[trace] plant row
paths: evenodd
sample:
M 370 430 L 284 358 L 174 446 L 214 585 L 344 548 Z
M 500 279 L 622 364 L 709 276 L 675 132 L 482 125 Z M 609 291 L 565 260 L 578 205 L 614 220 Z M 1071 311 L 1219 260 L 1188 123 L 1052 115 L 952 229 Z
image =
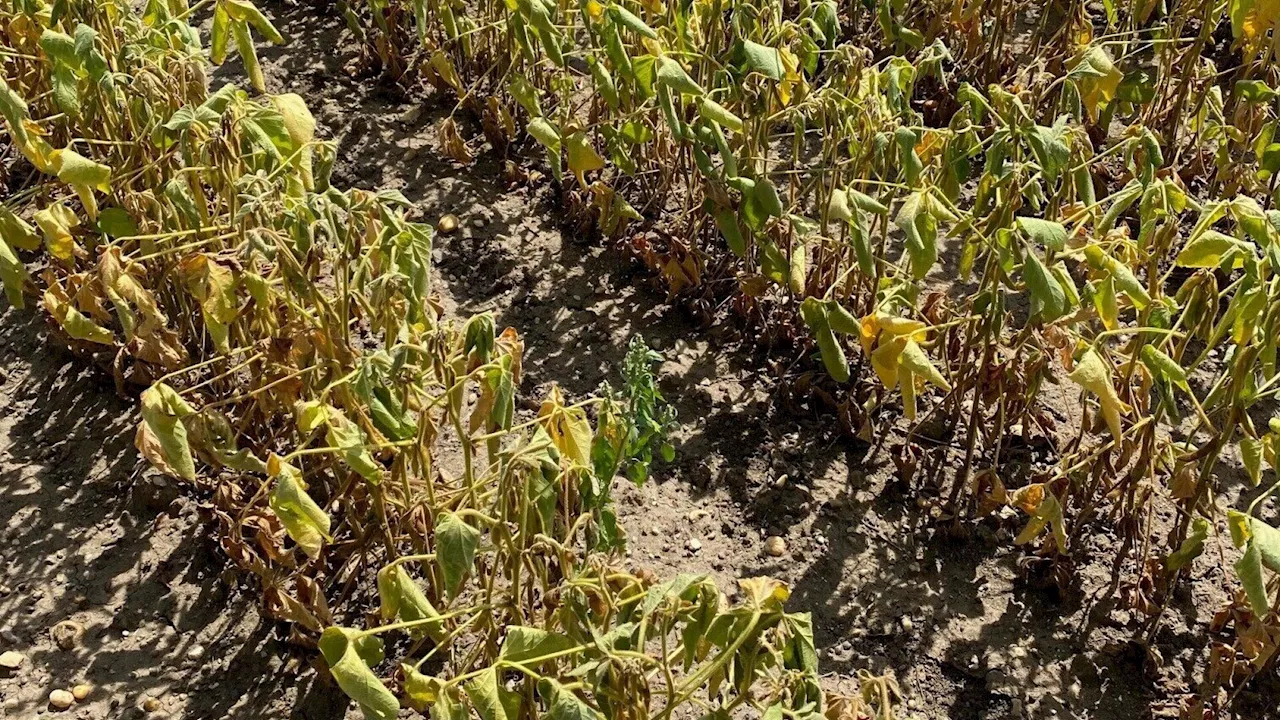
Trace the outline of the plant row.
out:
M 341 6 L 370 59 L 401 79 L 451 93 L 496 150 L 537 148 L 572 212 L 592 219 L 604 235 L 624 237 L 677 294 L 725 298 L 768 337 L 789 336 L 820 359 L 828 379 L 811 384 L 836 402 L 849 427 L 866 440 L 893 427 L 898 405 L 908 427 L 895 457 L 909 481 L 926 428 L 943 428 L 933 440 L 958 449 L 958 473 L 924 488 L 945 515 L 964 519 L 1010 505 L 1028 518 L 1016 542 L 1029 545 L 1040 565 L 1062 578 L 1088 533 L 1100 527 L 1120 534 L 1126 597 L 1155 624 L 1212 531 L 1237 546 L 1231 643 L 1214 645 L 1217 684 L 1235 685 L 1269 665 L 1275 645 L 1247 638 L 1275 634 L 1280 532 L 1258 515 L 1271 492 L 1233 486 L 1220 469 L 1237 458 L 1253 487 L 1274 467 L 1277 429 L 1265 416 L 1276 391 L 1280 211 L 1272 210 L 1280 143 L 1274 142 L 1277 112 L 1270 8 L 1242 2 L 1116 8 L 1091 18 L 1080 3 L 1035 10 L 1027 4 L 880 3 L 870 14 L 826 0 L 664 2 L 444 1 Z M 1035 434 L 1053 446 L 1052 465 L 1010 478 L 999 460 Z M 463 137 L 454 112 L 439 125 L 440 146 L 459 163 L 471 162 L 480 140 Z M 1083 414 L 1045 400 L 1057 384 L 1081 394 Z M 1223 498 L 1252 493 L 1248 506 L 1226 511 Z M 1177 513 L 1172 523 L 1161 521 L 1157 506 Z
M 890 716 L 897 691 L 891 680 L 864 676 L 860 695 L 840 699 L 822 692 L 809 615 L 785 612 L 788 588 L 768 577 L 742 580 L 733 603 L 706 577 L 682 576 L 664 581 L 618 564 L 625 537 L 609 500 L 615 475 L 642 482 L 655 455 L 670 455 L 664 438 L 674 418 L 653 383 L 653 353 L 636 341 L 624 357 L 624 385 L 576 403 L 552 388 L 535 414 L 517 411 L 523 344 L 515 329 L 498 330 L 487 313 L 459 324 L 441 316 L 430 287 L 431 233 L 398 193 L 343 190 L 329 183 L 337 148 L 316 136 L 314 120 L 299 95 L 252 95 L 233 85 L 208 92 L 207 61 L 224 59 L 233 42 L 256 89 L 264 86 L 252 39 L 284 40 L 258 8 L 243 0 L 214 2 L 211 46 L 205 49 L 184 0 L 152 0 L 139 10 L 109 2 L 20 0 L 0 7 L 6 197 L 0 208 L 0 272 L 11 306 L 33 306 L 47 316 L 58 340 L 113 371 L 121 389 L 143 388 L 135 445 L 157 470 L 193 483 L 212 498 L 215 535 L 231 561 L 257 578 L 269 613 L 288 622 L 293 640 L 318 648 L 333 677 L 369 718 L 394 719 L 404 703 L 442 719 L 617 718 L 753 711 L 773 718 Z

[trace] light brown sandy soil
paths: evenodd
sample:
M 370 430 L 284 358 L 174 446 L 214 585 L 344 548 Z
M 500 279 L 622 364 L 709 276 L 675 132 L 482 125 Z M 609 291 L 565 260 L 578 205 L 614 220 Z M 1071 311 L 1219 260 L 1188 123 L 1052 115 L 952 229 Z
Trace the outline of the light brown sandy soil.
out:
M 616 377 L 625 344 L 637 332 L 665 354 L 661 386 L 680 411 L 679 459 L 642 488 L 620 487 L 619 503 L 634 562 L 664 574 L 705 571 L 731 592 L 733 577 L 768 573 L 792 583 L 791 609 L 811 612 L 829 684 L 846 690 L 858 669 L 893 673 L 907 695 L 899 717 L 975 719 L 1085 717 L 1124 720 L 1141 717 L 1150 703 L 1191 690 L 1207 651 L 1206 623 L 1221 601 L 1221 576 L 1212 562 L 1197 563 L 1148 654 L 1138 641 L 1139 618 L 1119 609 L 1108 563 L 1117 541 L 1105 533 L 1079 540 L 1077 583 L 1063 596 L 1024 580 L 1011 539 L 1023 521 L 1011 513 L 976 525 L 963 537 L 939 533 L 915 503 L 916 493 L 898 479 L 887 448 L 849 440 L 833 418 L 782 400 L 774 360 L 743 349 L 730 322 L 700 328 L 653 287 L 645 272 L 620 253 L 564 231 L 546 190 L 507 189 L 500 157 L 481 151 L 473 167 L 457 167 L 436 151 L 435 126 L 453 107 L 425 93 L 413 122 L 401 121 L 413 104 L 345 71 L 355 54 L 338 16 L 321 10 L 266 5 L 292 44 L 263 53 L 269 90 L 304 95 L 326 136 L 340 141 L 339 186 L 400 189 L 430 221 L 449 211 L 462 218 L 461 232 L 437 239 L 435 287 L 452 316 L 488 311 L 527 339 L 525 398 L 537 399 L 555 382 L 577 397 Z M 43 710 L 48 691 L 84 680 L 97 686 L 91 702 L 71 712 L 84 717 L 125 717 L 144 695 L 155 695 L 172 717 L 355 717 L 335 687 L 281 640 L 281 628 L 259 617 L 252 587 L 238 588 L 200 524 L 196 498 L 143 472 L 132 450 L 133 406 L 116 398 L 109 380 L 47 347 L 29 316 L 10 311 L 1 318 L 4 416 L 0 423 L 0 543 L 5 559 L 0 614 L 4 645 L 27 653 L 28 665 L 0 685 L 5 717 L 29 717 Z M 88 629 L 79 648 L 58 651 L 47 629 L 67 617 Z M 1275 695 L 1244 694 L 1242 718 L 1276 713 Z M 921 465 L 950 468 L 956 454 L 940 445 Z M 776 558 L 763 553 L 764 538 L 784 536 L 788 552 Z M 228 65 L 217 77 L 238 78 L 239 68 Z

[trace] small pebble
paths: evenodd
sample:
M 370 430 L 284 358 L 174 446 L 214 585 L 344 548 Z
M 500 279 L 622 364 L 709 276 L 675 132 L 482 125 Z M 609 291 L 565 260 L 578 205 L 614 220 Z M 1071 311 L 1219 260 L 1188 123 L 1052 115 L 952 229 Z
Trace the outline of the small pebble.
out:
M 205 652 L 204 645 L 196 644 L 187 650 L 186 657 L 191 660 L 199 660 L 204 656 Z
M 702 548 L 702 544 L 699 539 L 694 538 L 687 541 L 686 544 L 686 549 L 691 553 L 695 553 L 699 552 Z
M 782 537 L 774 535 L 766 539 L 764 546 L 765 552 L 772 557 L 782 557 L 786 552 L 786 544 Z
M 82 701 L 92 692 L 92 685 L 82 683 L 73 687 L 71 693 L 74 698 L 77 702 Z
M 49 696 L 49 705 L 58 710 L 64 710 L 72 706 L 75 701 L 75 697 L 70 691 L 59 689 L 51 692 Z
M 26 658 L 23 654 L 15 651 L 7 651 L 0 654 L 0 668 L 8 670 L 16 670 L 23 664 Z

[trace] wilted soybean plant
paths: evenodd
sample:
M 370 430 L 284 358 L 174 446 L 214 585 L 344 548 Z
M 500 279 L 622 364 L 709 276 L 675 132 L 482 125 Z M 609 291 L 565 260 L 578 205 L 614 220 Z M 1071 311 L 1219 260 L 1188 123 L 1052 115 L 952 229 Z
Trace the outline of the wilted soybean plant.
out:
M 140 12 L 108 2 L 18 3 L 0 10 L 6 74 L 0 92 L 6 139 L 23 160 L 7 166 L 9 193 L 0 212 L 0 273 L 11 304 L 23 308 L 34 296 L 63 342 L 113 372 L 122 390 L 144 386 L 136 445 L 154 466 L 207 492 L 220 543 L 234 563 L 259 578 L 268 612 L 290 623 L 293 640 L 318 647 L 338 683 L 370 718 L 394 717 L 402 700 L 456 718 L 475 710 L 483 718 L 673 715 L 687 707 L 726 713 L 750 706 L 769 715 L 891 716 L 897 691 L 891 680 L 865 676 L 858 697 L 829 697 L 820 689 L 809 616 L 785 613 L 786 586 L 766 578 L 744 580 L 732 605 L 706 578 L 684 576 L 665 582 L 614 566 L 624 536 L 610 507 L 611 481 L 620 472 L 642 482 L 654 454 L 669 456 L 665 438 L 674 419 L 654 384 L 651 351 L 633 342 L 622 387 L 574 404 L 553 388 L 531 418 L 515 412 L 524 346 L 514 329 L 497 332 L 491 315 L 474 316 L 460 327 L 441 318 L 429 286 L 430 229 L 405 217 L 408 203 L 399 194 L 336 189 L 329 181 L 336 148 L 315 137 L 315 121 L 296 94 L 252 96 L 232 85 L 208 93 L 205 61 L 221 59 L 231 36 L 258 91 L 264 86 L 249 33 L 283 39 L 250 3 L 216 0 L 211 51 L 188 22 L 198 9 L 177 1 L 148 3 Z M 393 637 L 400 668 L 384 663 L 386 637 Z M 377 604 L 383 623 L 367 625 L 360 618 Z
M 1213 534 L 1239 548 L 1231 562 L 1240 593 L 1213 623 L 1235 629 L 1235 645 L 1215 644 L 1210 685 L 1234 686 L 1273 663 L 1277 639 L 1275 571 L 1280 571 L 1280 534 L 1257 514 L 1270 490 L 1228 513 L 1223 500 L 1237 493 L 1218 472 L 1237 457 L 1254 486 L 1274 464 L 1276 432 L 1265 419 L 1276 385 L 1277 298 L 1273 270 L 1280 255 L 1280 213 L 1272 208 L 1280 165 L 1273 66 L 1275 11 L 1259 3 L 1101 5 L 986 4 L 882 3 L 872 9 L 822 0 L 781 3 L 755 0 L 441 2 L 345 4 L 347 22 L 368 43 L 370 64 L 401 81 L 454 94 L 458 108 L 439 127 L 441 146 L 460 164 L 473 160 L 478 142 L 462 136 L 456 113 L 473 113 L 494 149 L 537 149 L 527 167 L 549 171 L 573 213 L 622 239 L 697 308 L 725 299 L 769 342 L 790 338 L 820 358 L 827 380 L 807 372 L 796 380 L 835 408 L 851 431 L 867 440 L 897 425 L 883 409 L 900 403 L 905 420 L 894 458 L 939 521 L 973 517 L 1010 505 L 1029 517 L 1017 540 L 1033 550 L 1027 564 L 1068 585 L 1080 538 L 1099 529 L 1120 534 L 1125 601 L 1157 624 L 1177 582 Z M 1008 477 L 1000 457 L 1033 433 L 1050 443 L 1054 465 L 1022 477 Z M 959 449 L 959 471 L 951 478 L 913 478 L 919 456 L 939 442 Z M 1065 384 L 1090 401 L 1083 416 L 1045 401 L 1052 386 Z M 1175 512 L 1172 524 L 1159 520 L 1157 506 Z M 941 423 L 945 438 L 925 431 Z

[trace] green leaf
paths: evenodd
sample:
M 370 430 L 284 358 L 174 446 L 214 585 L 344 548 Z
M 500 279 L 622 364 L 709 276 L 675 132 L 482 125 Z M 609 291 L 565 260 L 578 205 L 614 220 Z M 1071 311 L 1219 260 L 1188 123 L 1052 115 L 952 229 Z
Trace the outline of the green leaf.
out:
M 384 468 L 375 461 L 369 451 L 365 446 L 367 441 L 364 432 L 339 409 L 330 405 L 325 408 L 326 421 L 328 426 L 326 441 L 332 446 L 339 448 L 341 457 L 348 466 L 372 484 L 376 485 L 380 483 Z
M 542 678 L 538 684 L 538 693 L 547 701 L 549 706 L 543 717 L 544 720 L 604 720 L 604 716 L 600 712 L 583 701 L 573 692 L 564 688 L 559 682 L 550 678 Z
M 98 227 L 99 231 L 113 238 L 128 237 L 138 234 L 138 227 L 128 212 L 121 208 L 114 207 L 103 210 L 98 216 Z
M 740 258 L 746 258 L 746 241 L 738 222 L 736 213 L 727 208 L 718 208 L 713 215 L 717 226 L 731 251 Z
M 1203 552 L 1203 546 L 1211 524 L 1203 518 L 1196 517 L 1193 522 L 1191 532 L 1181 545 L 1178 550 L 1170 554 L 1166 559 L 1166 568 L 1170 571 L 1176 571 L 1187 565 Z
M 1145 345 L 1140 352 L 1140 359 L 1155 376 L 1165 379 L 1165 380 L 1190 393 L 1190 389 L 1186 372 L 1173 358 L 1151 345 Z
M 1068 142 L 1068 129 L 1067 125 L 1068 115 L 1059 117 L 1052 127 L 1034 125 L 1027 136 L 1028 142 L 1045 178 L 1050 182 L 1054 182 L 1062 171 L 1070 165 L 1070 148 Z
M 1244 588 L 1253 612 L 1259 617 L 1264 617 L 1269 611 L 1269 603 L 1266 591 L 1266 584 L 1262 568 L 1262 559 L 1261 552 L 1255 544 L 1249 543 L 1244 553 L 1233 566 Z
M 1060 252 L 1064 249 L 1067 236 L 1066 228 L 1060 223 L 1032 217 L 1017 217 L 1017 225 L 1025 234 L 1037 243 L 1056 252 Z
M 381 642 L 374 636 L 361 636 L 357 630 L 339 627 L 329 627 L 324 630 L 317 644 L 336 682 L 346 695 L 356 701 L 366 720 L 393 720 L 397 717 L 400 707 L 397 699 L 371 670 L 370 666 L 381 662 Z
M 619 23 L 623 26 L 649 39 L 657 40 L 658 36 L 656 32 L 642 20 L 622 6 L 617 4 L 612 4 L 608 9 L 609 14 Z
M 1256 103 L 1264 103 L 1269 102 L 1274 99 L 1280 94 L 1266 85 L 1264 82 L 1257 80 L 1238 80 L 1235 85 L 1235 92 L 1246 101 Z
M 666 56 L 662 56 L 657 59 L 657 82 L 673 90 L 686 94 L 699 96 L 705 94 L 704 90 L 690 77 L 678 61 Z
M 1218 268 L 1226 257 L 1233 257 L 1232 268 L 1243 267 L 1245 258 L 1254 256 L 1253 245 L 1215 230 L 1206 230 L 1190 240 L 1177 255 L 1175 262 L 1176 266 L 1195 268 Z
M 330 518 L 324 511 L 306 492 L 306 485 L 298 468 L 278 460 L 278 467 L 268 499 L 270 507 L 284 526 L 287 533 L 310 558 L 314 559 L 318 557 L 325 541 L 329 538 Z
M 1031 294 L 1031 307 L 1032 317 L 1037 317 L 1043 322 L 1051 322 L 1064 315 L 1067 309 L 1066 295 L 1055 277 L 1034 252 L 1028 252 L 1024 268 L 1025 281 Z
M 256 6 L 246 0 L 226 0 L 227 10 L 232 19 L 248 23 L 252 27 L 267 40 L 273 44 L 279 45 L 285 42 L 284 38 Z
M 809 297 L 801 305 L 801 314 L 802 318 L 813 334 L 826 370 L 838 382 L 848 382 L 850 375 L 848 361 L 841 344 L 834 334 L 829 321 L 826 306 L 817 298 Z
M 453 512 L 445 511 L 440 514 L 435 527 L 436 545 L 436 558 L 444 578 L 447 592 L 450 598 L 456 597 L 466 576 L 473 568 L 475 555 L 481 535 L 480 531 L 469 525 Z
M 784 613 L 781 623 L 788 629 L 789 641 L 783 649 L 784 663 L 787 668 L 816 673 L 818 669 L 818 657 L 813 636 L 813 626 L 811 613 Z
M 1250 605 L 1256 615 L 1263 618 L 1269 611 L 1270 605 L 1266 591 L 1266 582 L 1263 572 L 1264 566 L 1275 572 L 1280 572 L 1280 531 L 1251 516 L 1233 510 L 1228 512 L 1228 524 L 1234 545 L 1245 548 L 1244 555 L 1233 565 L 1249 599 Z
M 140 399 L 142 419 L 144 425 L 157 442 L 164 462 L 168 466 L 160 468 L 172 472 L 181 478 L 192 481 L 196 479 L 194 464 L 183 419 L 195 412 L 169 385 L 158 383 L 143 392 Z M 148 450 L 139 447 L 140 451 L 151 460 Z
M 924 278 L 936 262 L 937 256 L 937 247 L 936 243 L 938 228 L 937 220 L 929 211 L 930 204 L 922 192 L 918 191 L 908 196 L 895 218 L 895 223 L 903 232 L 906 239 L 906 248 L 914 280 L 919 280 Z
M 743 120 L 718 103 L 705 96 L 699 98 L 698 105 L 699 114 L 704 118 L 720 125 L 735 132 L 742 132 L 744 125 Z
M 516 663 L 520 663 L 567 650 L 576 646 L 575 642 L 565 635 L 527 626 L 509 626 L 499 653 L 499 659 Z
M 482 720 L 518 720 L 522 703 L 522 697 L 520 693 L 506 689 L 502 678 L 495 667 L 489 667 L 465 685 L 465 691 Z
M 39 43 L 51 62 L 50 78 L 55 102 L 61 110 L 74 117 L 80 114 L 80 100 L 78 83 L 83 64 L 75 51 L 75 41 L 71 36 L 47 28 L 42 31 Z
M 744 72 L 758 72 L 775 81 L 780 81 L 784 79 L 786 73 L 781 54 L 777 49 L 747 40 L 743 40 L 739 48 L 737 64 Z
M 0 280 L 3 284 L 6 296 L 11 306 L 18 309 L 25 309 L 25 299 L 23 290 L 29 279 L 29 275 L 24 265 L 11 248 L 8 242 L 0 237 Z

